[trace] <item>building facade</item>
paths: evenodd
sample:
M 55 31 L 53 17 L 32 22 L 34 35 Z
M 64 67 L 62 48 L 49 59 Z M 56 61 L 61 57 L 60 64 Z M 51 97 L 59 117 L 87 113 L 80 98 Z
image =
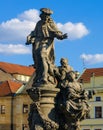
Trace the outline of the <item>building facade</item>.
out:
M 83 83 L 83 85 L 86 90 L 94 90 L 95 92 L 95 94 L 92 99 L 91 99 L 89 103 L 90 103 L 91 109 L 90 113 L 90 117 L 89 117 L 85 120 L 81 122 L 81 127 L 82 129 L 80 130 L 103 130 L 103 68 L 94 68 L 90 69 L 86 69 L 79 78 L 79 81 L 80 79 Z
M 0 130 L 28 130 L 28 116 L 30 105 L 32 101 L 31 100 L 27 94 L 26 92 L 26 88 L 29 82 L 31 77 L 35 71 L 33 67 L 17 65 L 18 64 L 13 64 L 4 62 L 0 62 Z
M 28 114 L 30 109 L 30 105 L 32 102 L 32 101 L 26 92 L 26 89 L 31 86 L 31 85 L 33 78 L 33 73 L 35 73 L 35 69 L 33 67 L 25 66 L 18 65 L 9 63 L 1 62 L 0 63 L 0 130 L 28 130 Z M 83 87 L 87 90 L 94 90 L 96 93 L 93 97 L 89 102 L 91 106 L 90 117 L 89 117 L 85 120 L 81 122 L 81 130 L 103 130 L 103 68 L 93 68 L 91 69 L 87 69 L 80 75 L 79 79 L 80 83 L 82 80 L 83 84 Z

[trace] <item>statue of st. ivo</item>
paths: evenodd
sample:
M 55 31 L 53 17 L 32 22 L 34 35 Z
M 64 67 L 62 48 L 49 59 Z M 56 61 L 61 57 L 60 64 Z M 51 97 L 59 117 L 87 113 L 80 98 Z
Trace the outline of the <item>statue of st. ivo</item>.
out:
M 32 83 L 31 88 L 27 90 L 27 91 L 33 102 L 31 105 L 30 110 L 28 121 L 29 121 L 29 126 L 30 130 L 80 130 L 80 122 L 88 117 L 89 117 L 90 107 L 88 103 L 88 100 L 93 97 L 94 91 L 87 91 L 83 88 L 83 84 L 78 82 L 77 78 L 77 74 L 74 70 L 69 64 L 67 58 L 61 58 L 60 61 L 61 66 L 56 66 L 55 64 L 54 43 L 54 39 L 56 38 L 60 40 L 66 39 L 68 34 L 64 34 L 59 30 L 51 17 L 51 14 L 53 14 L 53 11 L 47 8 L 41 8 L 40 11 L 41 11 L 40 18 L 41 20 L 37 22 L 37 23 L 34 30 L 27 36 L 27 40 L 26 45 L 32 44 L 32 53 L 34 64 L 34 66 L 36 70 L 35 74 L 33 75 L 33 79 Z
M 41 8 L 43 9 L 40 9 L 41 13 L 40 16 L 41 20 L 37 22 L 35 29 L 29 34 L 27 38 L 27 43 L 25 44 L 32 44 L 32 51 L 33 59 L 35 64 L 36 72 L 36 76 L 34 80 L 34 84 L 36 85 L 49 84 L 55 84 L 56 82 L 54 76 L 55 65 L 54 64 L 55 60 L 54 47 L 54 38 L 56 38 L 60 40 L 67 38 L 67 34 L 64 34 L 60 31 L 59 30 L 54 22 L 50 16 L 50 15 L 54 12 L 49 9 L 45 8 Z

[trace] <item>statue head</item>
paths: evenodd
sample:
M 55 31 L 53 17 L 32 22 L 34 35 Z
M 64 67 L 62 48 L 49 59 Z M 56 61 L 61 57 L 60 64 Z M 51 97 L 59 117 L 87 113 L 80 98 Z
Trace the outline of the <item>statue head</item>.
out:
M 41 12 L 40 17 L 42 21 L 47 22 L 50 20 L 50 15 L 53 14 L 53 11 L 47 8 L 41 8 L 40 10 Z
M 67 66 L 68 64 L 68 59 L 66 58 L 61 58 L 60 62 L 62 66 Z
M 54 14 L 53 13 L 53 11 L 48 8 L 41 8 L 40 11 L 45 14 L 48 15 Z

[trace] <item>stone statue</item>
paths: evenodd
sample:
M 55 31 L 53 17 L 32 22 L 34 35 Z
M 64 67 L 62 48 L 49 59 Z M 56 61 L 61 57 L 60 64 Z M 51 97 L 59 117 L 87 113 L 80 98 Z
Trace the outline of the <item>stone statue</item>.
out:
M 36 71 L 36 76 L 34 80 L 34 85 L 35 83 L 40 85 L 41 84 L 48 84 L 48 82 L 55 84 L 54 75 L 52 69 L 55 68 L 54 64 L 55 60 L 54 49 L 54 38 L 56 38 L 60 40 L 67 38 L 67 34 L 64 34 L 60 31 L 58 29 L 56 25 L 50 16 L 50 15 L 54 12 L 47 8 L 44 8 L 40 9 L 41 13 L 40 16 L 41 20 L 37 22 L 35 29 L 31 32 L 27 38 L 27 43 L 25 44 L 32 44 L 32 48 L 33 52 L 32 51 L 33 57 L 33 59 L 35 63 Z
M 60 89 L 61 89 L 59 97 L 57 101 L 58 103 L 58 108 L 57 106 L 58 112 L 63 113 L 60 115 L 59 113 L 59 115 L 61 119 L 65 119 L 64 123 L 65 125 L 61 126 L 62 128 L 62 129 L 67 130 L 80 130 L 79 122 L 84 119 L 88 116 L 90 111 L 90 107 L 87 101 L 88 101 L 89 97 L 89 95 L 88 91 L 84 90 L 82 86 L 82 84 L 80 84 L 80 83 L 76 81 L 76 75 L 74 71 L 69 71 L 62 85 L 60 85 Z M 63 128 L 66 125 L 67 127 L 68 128 Z M 62 124 L 62 120 L 61 123 L 59 124 Z
M 34 62 L 34 66 L 36 69 L 36 75 L 33 75 L 34 78 L 33 81 L 31 79 L 31 88 L 27 89 L 28 94 L 33 101 L 32 105 L 31 103 L 30 111 L 28 119 L 29 125 L 30 130 L 80 130 L 80 126 L 79 123 L 89 115 L 90 107 L 87 101 L 91 98 L 92 98 L 93 93 L 87 91 L 83 89 L 82 84 L 80 84 L 77 80 L 77 76 L 76 71 L 74 71 L 72 67 L 68 64 L 68 59 L 62 57 L 60 61 L 61 65 L 59 67 L 55 65 L 54 43 L 54 38 L 56 38 L 60 40 L 66 39 L 68 34 L 64 34 L 60 31 L 58 29 L 56 25 L 50 16 L 50 15 L 54 12 L 47 8 L 43 8 L 39 10 L 41 11 L 40 18 L 42 19 L 37 23 L 35 28 L 27 37 L 27 41 L 26 45 L 32 44 L 32 53 Z
M 55 74 L 58 81 L 58 85 L 60 89 L 60 86 L 64 86 L 68 81 L 67 78 L 67 74 L 74 69 L 68 64 L 68 59 L 66 58 L 61 58 L 60 62 L 61 66 L 60 66 L 56 69 L 55 70 Z

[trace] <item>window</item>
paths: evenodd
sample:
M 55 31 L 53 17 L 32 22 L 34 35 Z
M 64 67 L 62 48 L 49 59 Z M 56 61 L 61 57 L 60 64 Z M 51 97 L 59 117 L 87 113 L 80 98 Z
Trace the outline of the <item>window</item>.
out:
M 22 130 L 28 130 L 28 126 L 25 124 L 22 125 Z
M 102 107 L 95 107 L 95 118 L 102 118 Z
M 96 101 L 101 101 L 101 97 L 96 97 Z
M 5 105 L 1 105 L 1 114 L 5 114 Z
M 28 113 L 28 105 L 27 104 L 23 104 L 23 113 Z

